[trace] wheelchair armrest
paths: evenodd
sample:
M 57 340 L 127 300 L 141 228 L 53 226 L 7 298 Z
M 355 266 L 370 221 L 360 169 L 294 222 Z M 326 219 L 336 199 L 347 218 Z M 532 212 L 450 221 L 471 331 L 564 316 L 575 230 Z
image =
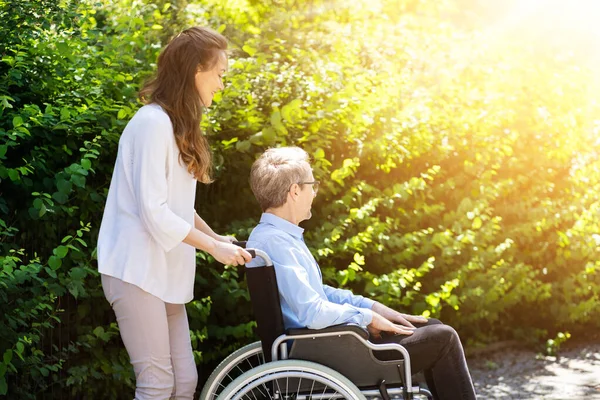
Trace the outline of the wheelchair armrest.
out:
M 347 332 L 355 332 L 361 337 L 366 340 L 369 339 L 368 331 L 364 328 L 356 324 L 340 324 L 321 329 L 297 328 L 288 329 L 285 333 L 289 336 L 305 335 L 326 333 Z

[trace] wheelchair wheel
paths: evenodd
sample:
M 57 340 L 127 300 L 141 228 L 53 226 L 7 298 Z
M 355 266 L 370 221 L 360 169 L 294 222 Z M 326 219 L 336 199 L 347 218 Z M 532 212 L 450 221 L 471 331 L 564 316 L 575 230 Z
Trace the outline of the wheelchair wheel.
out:
M 256 341 L 237 350 L 225 358 L 216 368 L 209 377 L 204 386 L 201 393 L 200 399 L 205 400 L 215 400 L 224 388 L 236 378 L 249 370 L 265 363 L 260 340 Z
M 325 366 L 311 362 L 299 360 L 283 360 L 264 364 L 245 373 L 237 378 L 223 390 L 217 400 L 269 400 L 273 399 L 284 400 L 306 400 L 329 399 L 366 400 L 358 388 L 344 376 Z

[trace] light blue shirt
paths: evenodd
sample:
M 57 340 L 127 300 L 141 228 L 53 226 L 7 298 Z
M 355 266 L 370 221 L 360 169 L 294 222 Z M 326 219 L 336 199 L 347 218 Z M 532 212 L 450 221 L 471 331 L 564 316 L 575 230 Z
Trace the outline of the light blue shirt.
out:
M 268 254 L 273 262 L 276 273 L 285 328 L 301 328 L 320 329 L 330 326 L 345 323 L 354 323 L 362 326 L 366 326 L 371 323 L 373 315 L 371 309 L 374 301 L 358 295 L 354 295 L 348 290 L 337 289 L 323 284 L 320 268 L 304 242 L 302 228 L 286 220 L 269 213 L 263 213 L 260 222 L 252 232 L 247 243 L 247 248 L 253 248 L 262 250 Z M 255 259 L 246 265 L 252 267 L 264 265 L 263 259 Z

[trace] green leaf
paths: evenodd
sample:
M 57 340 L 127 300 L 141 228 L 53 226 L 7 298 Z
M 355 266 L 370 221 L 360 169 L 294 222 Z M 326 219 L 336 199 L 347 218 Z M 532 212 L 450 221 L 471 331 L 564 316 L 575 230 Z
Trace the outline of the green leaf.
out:
M 298 99 L 296 99 L 282 107 L 281 112 L 282 115 L 285 120 L 289 122 L 294 122 L 295 118 L 294 117 L 294 112 L 298 110 L 302 104 L 302 100 Z
M 276 137 L 276 133 L 274 129 L 270 127 L 267 127 L 262 130 L 262 136 L 265 141 L 265 144 L 269 145 L 273 143 L 275 141 Z
M 68 201 L 68 197 L 65 193 L 59 192 L 55 192 L 54 194 L 53 192 L 52 198 L 55 200 L 60 204 L 64 204 Z
M 77 186 L 81 188 L 84 188 L 86 183 L 86 179 L 84 176 L 77 174 L 75 174 L 71 176 L 71 181 Z
M 8 96 L 0 96 L 0 103 L 3 109 L 9 108 L 13 108 L 12 104 L 10 104 L 9 100 L 14 102 L 14 99 Z
M 57 187 L 60 192 L 67 195 L 71 192 L 72 188 L 72 184 L 71 182 L 61 178 L 57 180 Z
M 21 116 L 15 116 L 12 121 L 14 129 L 22 125 L 23 124 L 23 120 Z
M 71 116 L 69 109 L 67 107 L 63 107 L 60 112 L 60 120 L 63 121 L 68 120 Z
M 73 296 L 73 297 L 77 299 L 78 298 L 80 293 L 79 288 L 79 287 L 74 285 L 70 285 L 68 288 L 68 290 Z
M 4 352 L 3 357 L 4 364 L 8 365 L 11 361 L 13 356 L 13 352 L 12 349 L 8 349 Z
M 49 257 L 48 264 L 52 270 L 57 270 L 61 267 L 62 263 L 62 259 L 54 255 Z
M 80 267 L 76 267 L 72 269 L 71 269 L 69 273 L 69 274 L 73 280 L 81 281 L 82 280 L 87 276 L 87 272 L 82 268 Z
M 0 158 L 4 157 L 7 151 L 8 147 L 9 146 L 4 145 L 0 145 Z
M 249 150 L 251 146 L 251 145 L 250 141 L 246 140 L 242 140 L 244 141 L 238 141 L 236 144 L 236 150 L 237 150 L 241 152 L 245 152 Z
M 480 217 L 476 217 L 473 221 L 472 226 L 472 228 L 476 230 L 481 228 L 482 224 L 482 221 Z
M 39 209 L 37 209 L 34 207 L 30 207 L 28 210 L 29 215 L 33 220 L 40 218 L 38 217 L 39 213 Z
M 91 161 L 89 159 L 85 158 L 81 160 L 81 164 L 82 166 L 85 170 L 89 170 L 91 167 Z
M 57 278 L 57 274 L 56 273 L 53 269 L 46 267 L 44 269 L 49 276 L 55 279 Z
M 242 50 L 248 54 L 252 57 L 253 57 L 255 53 L 256 55 L 257 49 L 249 45 L 245 44 L 242 48 Z
M 8 175 L 11 180 L 12 181 L 14 182 L 19 180 L 20 178 L 18 171 L 14 169 L 7 169 Z
M 89 194 L 91 200 L 95 202 L 103 202 L 104 200 L 104 198 L 96 192 L 93 192 Z
M 103 327 L 101 326 L 97 326 L 93 331 L 94 335 L 97 337 L 101 338 L 104 334 L 105 332 Z
M 61 245 L 59 246 L 53 250 L 54 255 L 55 255 L 60 258 L 64 258 L 68 253 L 68 247 L 64 246 L 65 245 Z
M 39 209 L 38 217 L 42 217 L 47 212 L 47 208 L 46 208 L 45 204 L 42 203 Z
M 66 42 L 62 41 L 56 43 L 57 49 L 61 55 L 67 55 L 69 52 L 69 46 Z
M 5 376 L 0 376 L 0 395 L 6 395 L 8 390 L 8 387 Z
M 16 345 L 16 351 L 18 354 L 22 354 L 24 351 L 24 346 L 22 342 L 17 342 Z

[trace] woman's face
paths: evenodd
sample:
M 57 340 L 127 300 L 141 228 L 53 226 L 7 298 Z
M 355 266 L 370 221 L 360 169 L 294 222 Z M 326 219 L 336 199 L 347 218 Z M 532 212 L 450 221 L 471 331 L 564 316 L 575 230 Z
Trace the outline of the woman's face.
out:
M 213 98 L 216 92 L 223 90 L 224 86 L 223 87 L 222 76 L 227 70 L 227 58 L 225 52 L 221 52 L 218 60 L 215 66 L 211 70 L 199 71 L 196 73 L 195 78 L 196 87 L 200 96 L 202 104 L 206 107 L 209 107 L 212 103 Z

